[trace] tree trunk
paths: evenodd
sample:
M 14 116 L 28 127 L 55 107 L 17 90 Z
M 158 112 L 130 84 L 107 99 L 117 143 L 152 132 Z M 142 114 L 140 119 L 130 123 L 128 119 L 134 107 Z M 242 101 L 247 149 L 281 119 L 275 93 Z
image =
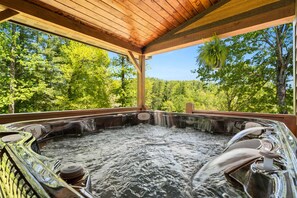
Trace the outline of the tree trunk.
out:
M 285 102 L 286 96 L 286 79 L 285 72 L 283 68 L 284 67 L 278 66 L 277 71 L 277 77 L 276 75 L 277 81 L 276 85 L 277 91 L 277 97 L 279 109 L 279 113 L 283 114 L 287 114 L 288 112 L 286 108 L 286 100 Z
M 10 73 L 10 86 L 9 84 L 10 92 L 10 103 L 8 107 L 8 113 L 15 113 L 15 101 L 14 97 L 15 93 L 15 82 L 16 66 L 15 43 L 16 41 L 13 40 L 12 42 L 11 53 L 11 61 L 9 66 L 10 70 L 9 75 Z M 12 25 L 12 37 L 15 34 L 16 30 L 16 26 L 14 25 Z
M 15 113 L 15 105 L 14 96 L 15 76 L 15 62 L 13 61 L 11 61 L 10 66 L 10 103 L 8 109 L 8 113 Z
M 125 79 L 125 57 L 123 56 L 121 56 L 121 90 L 125 92 L 126 91 L 125 88 L 126 90 Z M 122 96 L 121 101 L 121 106 L 124 107 L 125 105 L 125 99 L 122 95 L 121 98 Z
M 277 97 L 279 112 L 279 113 L 283 114 L 287 114 L 288 112 L 286 106 L 286 74 L 287 66 L 286 61 L 284 57 L 283 50 L 284 41 L 281 38 L 284 33 L 284 25 L 276 27 L 275 26 L 274 32 L 275 30 L 276 38 L 276 44 L 275 48 L 277 57 L 276 66 L 276 81 Z

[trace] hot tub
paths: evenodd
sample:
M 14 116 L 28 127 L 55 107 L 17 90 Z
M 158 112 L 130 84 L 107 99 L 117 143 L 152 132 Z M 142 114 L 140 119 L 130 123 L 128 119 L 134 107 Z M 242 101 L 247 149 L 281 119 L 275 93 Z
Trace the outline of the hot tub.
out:
M 2 127 L 0 147 L 1 151 L 1 172 L 4 176 L 0 180 L 4 197 L 13 194 L 29 194 L 38 197 L 186 197 L 296 197 L 296 139 L 283 123 L 260 119 L 181 114 L 156 111 L 117 113 L 94 116 L 87 116 L 23 122 L 8 124 Z M 27 189 L 14 192 L 10 189 L 21 189 L 23 185 Z M 23 181 L 21 186 L 19 180 Z

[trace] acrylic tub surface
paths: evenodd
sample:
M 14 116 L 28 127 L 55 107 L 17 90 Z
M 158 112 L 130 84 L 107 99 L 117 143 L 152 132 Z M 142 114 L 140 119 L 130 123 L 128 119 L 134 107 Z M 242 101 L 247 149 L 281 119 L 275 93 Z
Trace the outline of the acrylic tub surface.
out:
M 1 173 L 6 175 L 4 180 L 0 180 L 1 184 L 8 179 L 25 178 L 31 194 L 43 195 L 47 194 L 51 197 L 58 197 L 62 194 L 71 197 L 194 197 L 297 197 L 296 189 L 297 169 L 296 153 L 297 147 L 296 139 L 282 123 L 261 119 L 179 114 L 154 111 L 135 112 L 71 118 L 21 122 L 9 124 L 3 127 L 0 133 L 0 160 L 5 169 L 0 169 Z M 86 169 L 78 168 L 78 172 L 65 175 L 61 170 L 70 170 L 81 165 L 69 165 L 64 168 L 60 168 L 69 162 L 83 165 Z M 9 189 L 16 188 L 19 182 L 0 190 L 5 195 L 11 195 Z M 14 166 L 15 174 L 5 172 L 6 167 Z M 63 159 L 62 165 L 58 159 Z M 41 149 L 42 155 L 37 154 Z M 10 138 L 15 141 L 9 142 Z

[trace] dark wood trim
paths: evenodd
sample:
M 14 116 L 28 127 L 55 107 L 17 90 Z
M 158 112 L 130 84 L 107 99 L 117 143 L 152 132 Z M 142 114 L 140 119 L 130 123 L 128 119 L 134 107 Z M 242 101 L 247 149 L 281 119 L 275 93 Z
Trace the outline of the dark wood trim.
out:
M 0 12 L 0 23 L 4 22 L 10 19 L 14 16 L 18 14 L 19 13 L 15 11 L 10 9 L 6 9 Z
M 87 25 L 79 21 L 73 20 L 69 18 L 59 14 L 46 9 L 37 5 L 30 3 L 26 1 L 18 0 L 0 0 L 0 4 L 16 11 L 27 14 L 34 17 L 47 21 L 60 26 L 63 28 L 69 29 L 92 37 L 96 39 L 102 40 L 102 42 L 106 42 L 118 47 L 121 48 L 127 49 L 134 52 L 141 54 L 142 52 L 140 48 L 126 41 L 120 39 L 103 31 Z
M 78 110 L 58 111 L 46 112 L 26 113 L 6 114 L 0 114 L 0 124 L 12 123 L 15 122 L 31 120 L 37 120 L 55 118 L 67 117 L 84 116 L 98 115 L 102 114 L 111 113 L 116 113 L 131 112 L 140 110 L 141 109 L 135 107 L 132 107 L 128 108 L 110 108 L 100 109 L 82 110 Z

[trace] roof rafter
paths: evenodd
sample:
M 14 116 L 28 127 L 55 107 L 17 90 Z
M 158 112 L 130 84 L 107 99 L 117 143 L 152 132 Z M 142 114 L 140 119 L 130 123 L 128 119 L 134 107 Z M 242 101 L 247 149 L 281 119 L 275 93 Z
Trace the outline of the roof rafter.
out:
M 0 12 L 0 23 L 4 22 L 10 19 L 14 16 L 18 14 L 19 13 L 15 11 L 10 9 L 6 9 Z

